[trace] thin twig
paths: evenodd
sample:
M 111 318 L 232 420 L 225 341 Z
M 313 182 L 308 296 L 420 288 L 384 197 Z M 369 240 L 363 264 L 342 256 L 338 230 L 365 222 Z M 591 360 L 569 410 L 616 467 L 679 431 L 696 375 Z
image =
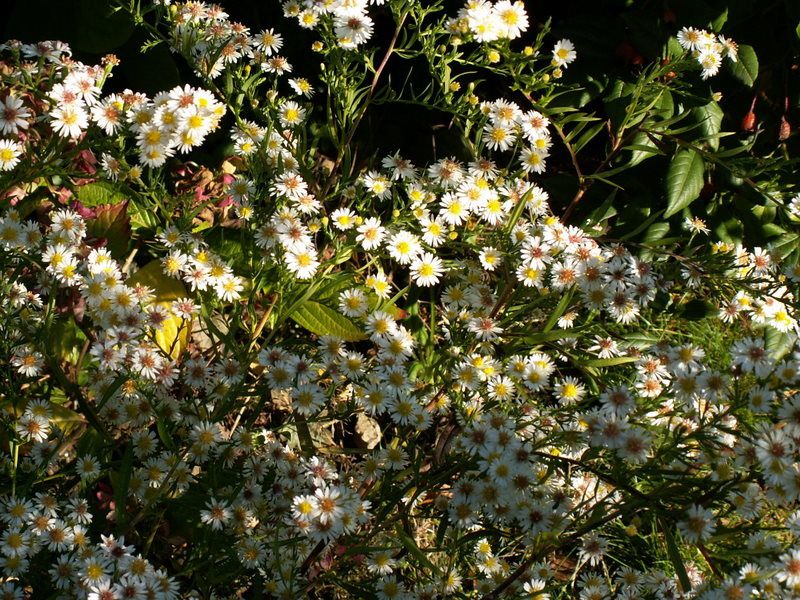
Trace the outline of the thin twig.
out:
M 257 340 L 265 326 L 273 310 L 277 303 L 279 295 L 276 292 L 269 295 L 270 300 L 270 304 L 262 316 L 252 336 L 252 340 L 249 348 L 250 352 L 255 347 Z

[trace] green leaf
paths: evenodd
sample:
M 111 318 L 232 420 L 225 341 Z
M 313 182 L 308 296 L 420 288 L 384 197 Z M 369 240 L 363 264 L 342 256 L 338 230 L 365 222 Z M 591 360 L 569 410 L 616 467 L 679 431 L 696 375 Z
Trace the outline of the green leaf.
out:
M 773 223 L 768 223 L 761 226 L 761 232 L 765 239 L 776 237 L 787 233 L 787 231 L 778 225 Z
M 692 588 L 688 575 L 669 524 L 662 519 L 661 522 L 661 527 L 665 537 L 668 555 L 672 563 L 684 592 L 689 592 Z
M 772 251 L 782 259 L 784 259 L 792 253 L 800 244 L 800 234 L 792 233 L 787 233 L 778 240 L 771 244 Z
M 61 388 L 53 388 L 50 402 L 46 405 L 50 415 L 50 420 L 54 423 L 67 435 L 80 425 L 86 422 L 86 419 L 80 414 L 62 404 L 61 401 L 66 402 L 66 396 Z M 15 402 L 8 398 L 4 398 L 0 400 L 0 413 L 5 412 L 14 418 L 18 418 L 23 415 L 31 399 L 21 398 Z M 56 398 L 58 402 L 54 401 Z
M 334 579 L 334 584 L 342 588 L 343 590 L 347 591 L 350 597 L 358 599 L 371 600 L 375 600 L 378 596 L 369 591 L 348 583 L 340 578 Z
M 536 345 L 563 339 L 579 337 L 585 334 L 581 330 L 573 329 L 568 330 L 561 330 L 538 332 L 524 338 L 525 343 L 531 345 Z
M 117 204 L 129 198 L 119 188 L 108 182 L 94 182 L 78 187 L 76 193 L 78 199 L 85 207 L 92 207 L 107 204 Z
M 695 321 L 704 319 L 716 315 L 718 311 L 717 307 L 710 302 L 699 299 L 694 299 L 689 301 L 681 307 L 680 313 L 681 317 L 689 321 Z
M 164 273 L 158 260 L 153 260 L 139 270 L 125 282 L 129 287 L 138 284 L 151 288 L 154 293 L 154 301 L 168 309 L 172 301 L 188 296 L 186 289 L 181 281 L 171 278 Z M 187 346 L 192 324 L 177 316 L 170 316 L 163 323 L 162 327 L 155 334 L 155 341 L 160 348 L 176 360 L 180 357 Z
M 358 341 L 366 338 L 365 333 L 345 316 L 326 306 L 314 301 L 307 300 L 288 316 L 300 326 L 317 335 L 332 335 L 347 341 Z
M 664 217 L 668 218 L 680 211 L 697 198 L 703 186 L 704 163 L 702 158 L 695 150 L 685 149 L 679 149 L 671 161 L 668 171 L 666 180 L 667 194 L 667 208 Z
M 634 362 L 638 360 L 636 357 L 628 356 L 618 356 L 609 358 L 584 360 L 579 362 L 580 365 L 588 367 L 611 367 Z
M 759 63 L 754 49 L 748 45 L 739 45 L 737 62 L 734 63 L 727 61 L 732 74 L 743 83 L 749 87 L 753 86 L 758 75 L 759 69 Z
M 638 132 L 633 137 L 630 144 L 625 147 L 624 150 L 631 150 L 631 156 L 627 166 L 632 167 L 642 162 L 642 161 L 655 155 L 663 154 L 654 141 L 646 134 L 642 132 Z
M 717 33 L 721 31 L 728 19 L 728 8 L 726 7 L 722 13 L 712 21 L 711 21 L 709 25 L 711 30 Z
M 771 327 L 767 327 L 765 331 L 765 347 L 771 357 L 776 361 L 781 360 L 791 350 L 794 345 L 795 340 L 794 336 L 786 332 L 781 332 Z
M 414 540 L 404 531 L 398 522 L 395 528 L 395 534 L 398 539 L 411 555 L 415 557 L 429 572 L 438 574 L 440 571 L 428 558 L 423 551 L 419 548 Z
M 715 151 L 719 149 L 719 139 L 718 135 L 721 129 L 721 124 L 723 116 L 723 111 L 717 102 L 713 101 L 705 105 L 694 108 L 692 112 L 695 119 L 700 125 L 699 130 L 709 147 Z
M 51 402 L 48 407 L 51 415 L 50 420 L 58 426 L 63 431 L 65 435 L 68 435 L 80 425 L 86 423 L 86 419 L 80 414 L 73 410 L 61 405 Z
M 81 349 L 87 339 L 84 333 L 78 327 L 71 315 L 64 318 L 56 318 L 51 326 L 48 337 L 52 345 L 53 354 L 61 360 L 73 364 L 77 364 Z
M 118 534 L 123 532 L 126 524 L 128 515 L 126 509 L 130 481 L 133 468 L 133 445 L 128 445 L 122 460 L 119 470 L 110 472 L 109 475 L 111 480 L 116 508 L 117 521 L 116 528 Z
M 127 214 L 128 201 L 126 200 L 114 205 L 107 204 L 96 206 L 94 218 L 88 220 L 86 226 L 87 233 L 94 238 L 105 239 L 108 248 L 114 258 L 121 259 L 127 254 L 130 237 L 130 220 Z
M 670 229 L 669 223 L 658 222 L 651 225 L 646 231 L 642 241 L 645 244 L 652 244 L 664 238 Z
M 341 273 L 332 274 L 326 278 L 326 282 L 314 291 L 314 297 L 320 300 L 334 300 L 338 301 L 338 295 L 345 290 L 351 288 L 355 285 L 354 279 L 352 273 L 346 272 Z
M 130 202 L 128 205 L 128 212 L 130 219 L 130 223 L 131 227 L 134 231 L 140 229 L 147 229 L 154 230 L 158 227 L 159 221 L 155 213 L 147 207 L 142 206 L 136 202 Z
M 542 330 L 544 332 L 549 332 L 554 328 L 558 320 L 566 311 L 572 299 L 574 293 L 574 289 L 571 289 L 563 295 Z

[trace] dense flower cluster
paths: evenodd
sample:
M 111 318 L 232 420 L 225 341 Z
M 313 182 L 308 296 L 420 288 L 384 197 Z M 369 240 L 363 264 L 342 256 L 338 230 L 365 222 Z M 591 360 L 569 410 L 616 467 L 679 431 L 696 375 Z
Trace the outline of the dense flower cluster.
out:
M 220 6 L 191 1 L 175 3 L 172 15 L 174 24 L 172 42 L 176 50 L 190 52 L 197 69 L 215 79 L 228 66 L 241 62 L 259 66 L 264 73 L 279 75 L 292 72 L 292 64 L 279 52 L 283 46 L 283 36 L 272 27 L 253 33 L 246 25 L 228 20 L 228 14 Z M 338 46 L 345 49 L 354 49 L 366 43 L 372 36 L 374 24 L 367 10 L 368 0 L 352 0 L 332 2 L 299 2 L 289 0 L 283 3 L 284 16 L 296 19 L 301 28 L 312 29 L 332 26 Z
M 772 247 L 708 242 L 703 221 L 689 219 L 690 238 L 673 252 L 606 237 L 601 228 L 560 221 L 540 177 L 563 130 L 544 106 L 520 107 L 521 100 L 469 98 L 460 105 L 474 129 L 468 153 L 415 164 L 399 151 L 362 164 L 327 157 L 308 145 L 317 86 L 293 72 L 274 28 L 254 34 L 215 5 L 161 1 L 153 9 L 171 27 L 164 37 L 191 61 L 212 91 L 186 85 L 149 97 L 135 92 L 101 93 L 115 61 L 92 67 L 74 61 L 64 43 L 0 45 L 13 74 L 0 102 L 0 178 L 9 185 L 0 205 L 0 364 L 2 383 L 4 495 L 0 504 L 0 596 L 14 598 L 39 594 L 95 600 L 230 596 L 233 590 L 282 598 L 302 598 L 318 585 L 383 599 L 463 597 L 706 598 L 788 597 L 800 590 L 800 415 L 796 261 Z M 368 42 L 374 26 L 365 1 L 285 2 L 282 11 L 347 56 Z M 520 37 L 530 25 L 522 2 L 470 2 L 439 31 L 442 41 L 462 34 L 487 43 Z M 725 38 L 685 27 L 677 40 L 703 64 L 703 78 L 715 73 L 723 54 L 735 61 L 736 45 Z M 177 162 L 223 125 L 234 153 L 223 165 L 202 169 Z M 253 93 L 252 114 L 213 84 L 222 75 L 249 77 L 252 69 L 265 89 Z M 562 69 L 577 58 L 572 42 L 560 40 L 543 70 Z M 747 551 L 721 572 L 708 549 L 732 543 Z M 665 559 L 649 564 L 630 554 L 654 552 L 643 540 L 665 536 Z
M 683 48 L 689 51 L 702 68 L 702 78 L 706 79 L 717 74 L 724 58 L 728 58 L 732 62 L 737 62 L 738 46 L 733 40 L 721 35 L 716 35 L 704 30 L 691 27 L 684 27 L 677 34 L 678 41 Z
M 459 12 L 457 17 L 449 21 L 447 27 L 454 33 L 470 33 L 477 42 L 490 42 L 500 39 L 507 39 L 512 40 L 521 36 L 529 28 L 529 20 L 523 2 L 517 1 L 501 0 L 495 3 L 480 0 L 468 2 Z

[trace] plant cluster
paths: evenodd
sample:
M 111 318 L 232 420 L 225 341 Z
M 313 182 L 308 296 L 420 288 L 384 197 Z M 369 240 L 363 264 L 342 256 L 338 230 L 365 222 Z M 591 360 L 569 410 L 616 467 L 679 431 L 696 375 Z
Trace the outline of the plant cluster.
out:
M 782 177 L 791 162 L 756 145 L 758 135 L 733 136 L 723 131 L 723 96 L 707 88 L 709 77 L 733 77 L 737 86 L 753 85 L 759 68 L 754 50 L 720 34 L 725 19 L 673 28 L 660 59 L 613 83 L 602 101 L 568 76 L 581 62 L 581 47 L 529 14 L 523 2 L 471 0 L 461 9 L 417 0 L 289 0 L 281 5 L 286 21 L 256 32 L 204 1 L 162 1 L 117 6 L 187 62 L 192 82 L 153 95 L 112 89 L 117 58 L 84 65 L 61 41 L 0 45 L 0 453 L 0 597 L 121 599 L 230 598 L 785 598 L 800 594 L 800 360 L 797 317 L 800 199 Z M 453 141 L 426 160 L 363 142 L 373 111 L 402 106 L 445 114 Z M 717 205 L 729 198 L 706 189 L 719 172 L 760 199 L 753 213 L 772 216 L 755 234 L 738 236 Z M 623 205 L 642 167 L 661 160 L 664 192 L 627 214 Z M 294 59 L 289 42 L 304 32 L 313 42 Z M 199 150 L 217 144 L 225 158 L 199 161 Z

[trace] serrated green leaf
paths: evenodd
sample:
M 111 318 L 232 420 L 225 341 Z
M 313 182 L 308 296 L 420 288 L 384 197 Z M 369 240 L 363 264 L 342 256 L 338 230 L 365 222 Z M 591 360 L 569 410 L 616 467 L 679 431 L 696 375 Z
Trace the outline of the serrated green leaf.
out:
M 748 45 L 739 45 L 737 61 L 735 63 L 726 61 L 733 76 L 749 87 L 753 86 L 758 75 L 759 71 L 759 63 L 754 49 Z
M 300 326 L 317 335 L 332 335 L 347 341 L 358 341 L 366 338 L 365 333 L 345 316 L 318 302 L 307 300 L 288 316 Z
M 77 198 L 85 207 L 92 207 L 107 204 L 117 204 L 127 199 L 129 197 L 117 187 L 110 183 L 106 182 L 96 182 L 78 187 L 76 192 Z
M 703 186 L 704 164 L 702 157 L 695 150 L 685 149 L 679 149 L 670 163 L 666 179 L 667 195 L 667 209 L 664 216 L 668 218 L 682 210 L 698 197 Z
M 128 205 L 128 214 L 130 218 L 130 223 L 131 227 L 134 231 L 140 229 L 149 229 L 154 230 L 158 227 L 159 221 L 155 213 L 151 210 L 138 204 L 137 202 L 130 202 Z

